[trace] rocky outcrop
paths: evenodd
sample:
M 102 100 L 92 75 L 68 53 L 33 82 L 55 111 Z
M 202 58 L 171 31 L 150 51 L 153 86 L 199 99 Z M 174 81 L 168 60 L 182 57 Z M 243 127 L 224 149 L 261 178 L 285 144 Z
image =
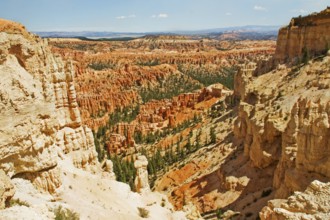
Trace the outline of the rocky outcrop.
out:
M 203 219 L 199 212 L 197 208 L 192 202 L 188 202 L 188 204 L 186 204 L 183 208 L 183 210 L 187 213 L 186 215 L 187 219 L 192 220 Z
M 101 167 L 102 167 L 104 172 L 103 173 L 103 177 L 108 179 L 115 180 L 116 180 L 116 178 L 115 174 L 113 170 L 113 162 L 110 160 L 106 160 L 108 159 L 104 160 L 102 164 L 101 163 Z
M 0 210 L 5 208 L 8 204 L 10 200 L 13 196 L 15 192 L 15 190 L 13 185 L 10 181 L 9 177 L 3 172 L 5 171 L 0 170 Z
M 149 184 L 147 167 L 148 163 L 148 161 L 146 157 L 142 155 L 139 155 L 134 163 L 135 169 L 136 167 L 137 172 L 135 180 L 135 187 L 137 192 L 142 193 L 150 192 L 150 188 Z
M 328 81 L 326 72 L 321 73 L 322 76 L 315 74 L 319 68 L 311 64 L 297 72 L 294 79 L 287 75 L 286 70 L 279 71 L 275 73 L 269 73 L 258 78 L 254 78 L 246 89 L 246 93 L 241 101 L 238 120 L 235 123 L 235 136 L 238 144 L 243 143 L 245 155 L 250 157 L 251 160 L 256 167 L 262 168 L 279 163 L 275 177 L 274 182 L 276 189 L 283 185 L 284 172 L 288 172 L 287 168 L 292 168 L 297 171 L 317 173 L 325 177 L 329 177 L 328 162 L 327 157 L 329 149 L 327 139 L 329 130 L 328 119 L 329 115 L 328 104 L 328 97 L 321 94 L 321 90 L 327 91 L 322 85 Z M 325 81 L 313 85 L 318 87 L 319 91 L 314 91 L 311 83 L 316 81 L 321 78 Z M 320 66 L 326 66 L 329 61 L 328 56 Z M 299 184 L 302 184 L 302 179 L 298 178 Z M 281 194 L 288 197 L 289 192 Z M 288 173 L 287 179 L 293 175 Z M 272 81 L 272 84 L 267 84 L 268 81 Z
M 296 192 L 291 196 L 287 199 L 283 200 L 272 200 L 268 202 L 268 206 L 264 207 L 260 213 L 261 220 L 265 220 L 269 219 L 273 220 L 292 219 L 330 219 L 330 183 L 324 183 L 314 180 L 308 187 L 304 192 Z
M 265 74 L 258 76 L 252 74 L 250 68 L 242 68 L 236 78 L 234 94 L 240 99 L 238 117 L 234 124 L 235 144 L 244 147 L 244 155 L 249 158 L 252 165 L 260 170 L 269 169 L 274 171 L 272 187 L 275 191 L 275 198 L 286 198 L 296 191 L 303 191 L 315 180 L 326 182 L 330 181 L 329 168 L 329 154 L 330 146 L 328 142 L 330 132 L 329 119 L 329 88 L 330 78 L 328 73 L 329 69 L 330 57 L 328 55 L 316 61 L 310 61 L 305 65 L 294 66 L 290 68 L 284 65 L 277 68 Z
M 74 69 L 70 63 L 65 63 L 58 57 L 53 55 L 49 49 L 46 41 L 27 32 L 21 25 L 4 20 L 0 20 L 0 39 L 1 61 L 0 70 L 2 79 L 0 83 L 0 122 L 1 126 L 0 135 L 0 167 L 11 177 L 23 177 L 29 179 L 41 189 L 52 192 L 61 184 L 58 171 L 56 171 L 57 161 L 62 152 L 71 156 L 76 166 L 95 171 L 97 162 L 92 133 L 90 129 L 82 125 L 76 98 L 76 94 L 73 81 Z
M 321 53 L 325 52 L 329 49 L 330 41 L 330 8 L 328 8 L 323 11 L 319 13 L 314 13 L 310 15 L 303 17 L 297 17 L 292 19 L 289 25 L 280 29 L 278 36 L 276 51 L 274 58 L 280 62 L 296 60 L 303 57 L 308 55 L 310 56 Z
M 294 105 L 291 112 L 291 120 L 289 120 L 288 125 L 282 136 L 282 157 L 281 157 L 275 173 L 274 181 L 274 185 L 278 190 L 276 193 L 277 197 L 281 198 L 285 198 L 295 191 L 302 191 L 315 179 L 326 181 L 330 180 L 329 155 L 330 147 L 328 143 L 328 137 L 330 128 L 328 119 L 329 115 L 329 102 L 323 103 L 320 101 L 316 103 L 306 98 L 304 99 L 299 99 Z

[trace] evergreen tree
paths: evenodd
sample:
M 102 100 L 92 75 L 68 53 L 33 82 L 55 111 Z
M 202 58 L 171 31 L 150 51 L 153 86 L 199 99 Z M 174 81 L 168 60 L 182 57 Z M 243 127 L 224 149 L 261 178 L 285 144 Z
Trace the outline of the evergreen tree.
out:
M 216 143 L 216 138 L 215 127 L 211 127 L 210 131 L 210 135 L 211 143 L 212 144 Z

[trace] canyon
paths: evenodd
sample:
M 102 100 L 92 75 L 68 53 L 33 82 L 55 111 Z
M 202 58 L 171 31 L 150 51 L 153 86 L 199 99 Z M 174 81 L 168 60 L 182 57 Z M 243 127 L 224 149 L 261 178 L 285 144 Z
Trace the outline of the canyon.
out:
M 128 186 L 114 180 L 110 162 L 103 161 L 101 165 L 97 158 L 92 131 L 82 123 L 77 102 L 74 81 L 74 65 L 70 62 L 65 62 L 58 56 L 52 54 L 46 40 L 40 38 L 27 32 L 22 25 L 4 20 L 0 20 L 1 63 L 0 68 L 2 79 L 0 88 L 1 100 L 1 163 L 1 208 L 7 207 L 0 214 L 0 219 L 52 219 L 70 215 L 75 219 L 79 217 L 85 219 L 103 219 L 109 216 L 126 219 L 139 218 L 139 208 L 143 209 L 148 206 L 151 218 L 157 219 L 160 215 L 166 218 L 173 216 L 180 219 L 185 219 L 184 214 L 171 212 L 171 206 L 161 194 L 151 193 L 144 196 L 131 192 Z M 95 214 L 95 209 L 101 210 Z
M 279 219 L 328 219 L 330 199 L 330 147 L 329 142 L 330 120 L 330 53 L 327 46 L 330 42 L 330 8 L 304 17 L 293 18 L 288 26 L 280 28 L 277 42 L 270 40 L 249 40 L 235 41 L 172 35 L 146 36 L 132 40 L 105 40 L 66 38 L 43 39 L 30 33 L 20 24 L 0 19 L 0 100 L 0 180 L 0 219 L 55 219 L 59 214 L 72 215 L 72 219 L 106 219 L 110 217 L 116 219 Z

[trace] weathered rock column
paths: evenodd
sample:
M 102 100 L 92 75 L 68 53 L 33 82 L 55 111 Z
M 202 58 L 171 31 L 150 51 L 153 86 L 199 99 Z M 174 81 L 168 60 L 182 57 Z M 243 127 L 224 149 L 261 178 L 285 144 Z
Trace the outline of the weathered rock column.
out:
M 150 188 L 148 180 L 148 173 L 147 169 L 148 161 L 146 157 L 142 155 L 138 155 L 136 160 L 134 164 L 134 165 L 137 170 L 137 174 L 135 179 L 135 183 L 136 191 L 140 193 L 150 192 Z
M 114 172 L 113 171 L 113 162 L 110 160 L 104 160 L 104 161 L 101 165 L 104 171 L 102 175 L 105 178 L 113 180 L 116 180 L 116 177 Z

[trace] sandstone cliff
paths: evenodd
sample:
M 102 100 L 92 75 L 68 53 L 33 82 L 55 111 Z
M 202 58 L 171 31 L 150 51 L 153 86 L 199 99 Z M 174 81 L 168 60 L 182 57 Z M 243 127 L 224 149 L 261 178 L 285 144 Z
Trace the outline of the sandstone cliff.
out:
M 2 77 L 0 84 L 0 95 L 1 99 L 0 110 L 1 137 L 0 142 L 1 155 L 0 164 L 1 168 L 11 177 L 18 175 L 30 179 L 42 189 L 52 192 L 61 184 L 56 167 L 57 166 L 58 150 L 71 155 L 76 166 L 92 169 L 97 163 L 92 134 L 90 129 L 82 125 L 73 82 L 73 69 L 70 63 L 65 63 L 58 57 L 51 54 L 46 41 L 30 34 L 19 24 L 1 20 L 0 25 L 3 32 L 0 32 L 1 58 L 0 72 Z
M 138 208 L 142 207 L 148 211 L 152 220 L 160 217 L 166 219 L 185 219 L 185 213 L 174 213 L 165 196 L 151 193 L 141 196 L 130 191 L 129 186 L 115 181 L 111 162 L 106 160 L 100 165 L 98 161 L 91 130 L 81 122 L 80 112 L 78 107 L 74 83 L 75 69 L 71 62 L 65 62 L 50 51 L 47 41 L 27 32 L 22 25 L 4 20 L 0 20 L 0 73 L 1 77 L 0 88 L 0 171 L 0 210 L 0 219 L 54 219 L 60 212 L 69 213 L 75 212 L 83 219 L 105 219 L 109 216 L 119 219 L 135 219 L 139 218 Z
M 329 123 L 329 105 L 330 97 L 329 85 L 330 81 L 329 74 L 330 57 L 329 55 L 311 61 L 306 65 L 301 65 L 292 67 L 280 66 L 274 70 L 258 77 L 253 77 L 253 69 L 250 65 L 242 69 L 236 78 L 235 95 L 241 99 L 238 115 L 234 128 L 235 140 L 236 144 L 244 147 L 244 153 L 249 159 L 254 167 L 261 170 L 270 169 L 274 171 L 272 186 L 275 190 L 274 198 L 286 198 L 296 191 L 304 191 L 313 180 L 330 181 L 329 158 L 330 146 L 328 142 L 330 128 Z
M 275 55 L 275 59 L 281 62 L 287 61 L 291 61 L 300 57 L 309 55 L 310 56 L 321 53 L 325 52 L 329 49 L 330 41 L 330 8 L 329 8 L 319 13 L 314 13 L 310 15 L 303 17 L 299 17 L 293 18 L 288 26 L 284 27 L 279 30 L 276 51 Z

